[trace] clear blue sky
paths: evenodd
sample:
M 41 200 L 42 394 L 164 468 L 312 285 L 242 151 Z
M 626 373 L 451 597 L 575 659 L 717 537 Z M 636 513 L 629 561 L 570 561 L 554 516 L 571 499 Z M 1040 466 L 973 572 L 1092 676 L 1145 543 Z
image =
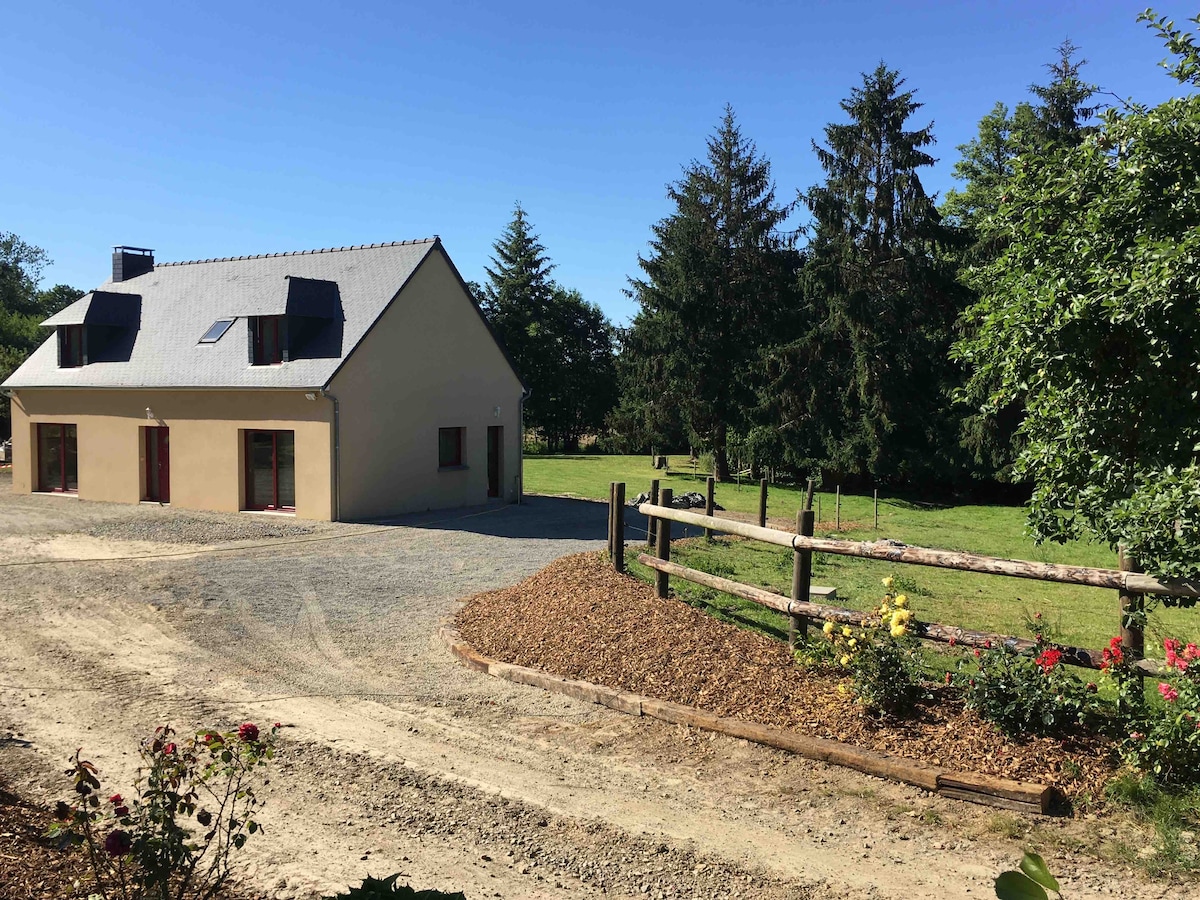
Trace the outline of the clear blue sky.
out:
M 1155 103 L 1180 90 L 1156 65 L 1166 52 L 1135 16 L 1148 2 L 965 2 L 411 3 L 160 3 L 62 2 L 8 4 L 0 33 L 0 231 L 12 231 L 46 249 L 55 262 L 45 279 L 90 289 L 107 278 L 114 243 L 153 247 L 162 261 L 283 251 L 440 235 L 466 279 L 481 279 L 494 242 L 520 200 L 557 265 L 555 276 L 622 322 L 634 307 L 621 293 L 656 220 L 669 211 L 663 189 L 703 147 L 728 101 L 746 133 L 771 160 L 780 198 L 787 200 L 822 177 L 810 145 L 828 122 L 843 119 L 838 103 L 880 59 L 904 73 L 936 127 L 938 166 L 926 177 L 927 189 L 945 193 L 957 151 L 995 101 L 1020 102 L 1064 36 L 1082 47 L 1086 77 L 1121 95 Z M 1165 3 L 1155 8 L 1182 23 L 1194 9 Z

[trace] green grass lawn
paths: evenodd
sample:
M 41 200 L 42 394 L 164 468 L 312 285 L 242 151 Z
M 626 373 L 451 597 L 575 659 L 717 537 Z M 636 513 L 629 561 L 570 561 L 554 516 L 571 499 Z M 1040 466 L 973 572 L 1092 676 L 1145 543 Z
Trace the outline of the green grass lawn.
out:
M 840 605 L 865 610 L 876 603 L 882 591 L 879 579 L 893 574 L 898 587 L 909 595 L 919 619 L 1024 636 L 1026 619 L 1040 611 L 1057 641 L 1099 649 L 1118 630 L 1119 614 L 1116 591 L 821 554 L 815 555 L 813 583 L 837 588 Z M 821 493 L 817 534 L 856 540 L 894 539 L 913 545 L 1039 561 L 1116 568 L 1116 556 L 1105 546 L 1080 542 L 1037 546 L 1025 533 L 1025 515 L 1021 507 L 919 505 L 891 498 L 879 498 L 879 530 L 874 530 L 872 496 L 842 496 L 841 527 L 837 528 L 834 493 Z M 676 474 L 666 477 L 652 469 L 649 456 L 526 456 L 525 488 L 531 492 L 607 500 L 610 481 L 625 481 L 628 499 L 648 488 L 655 477 L 676 493 L 704 489 L 704 479 Z M 700 539 L 674 544 L 672 557 L 681 564 L 787 594 L 790 590 L 792 551 L 749 541 L 723 539 L 708 543 Z M 675 579 L 672 584 L 678 595 L 720 616 L 780 636 L 786 627 L 785 617 L 745 601 Z M 1147 635 L 1148 652 L 1153 655 L 1166 635 L 1200 641 L 1200 610 L 1169 610 L 1160 607 L 1153 613 Z M 754 514 L 758 508 L 758 485 L 718 484 L 715 501 L 729 510 Z M 780 526 L 793 521 L 804 496 L 799 488 L 771 486 L 767 513 Z M 669 457 L 674 469 L 688 469 L 686 454 Z M 642 578 L 650 571 L 635 565 L 630 569 Z

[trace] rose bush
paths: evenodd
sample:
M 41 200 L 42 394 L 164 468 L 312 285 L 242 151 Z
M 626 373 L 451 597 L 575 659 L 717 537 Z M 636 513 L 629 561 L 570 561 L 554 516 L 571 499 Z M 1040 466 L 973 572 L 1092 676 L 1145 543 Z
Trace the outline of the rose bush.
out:
M 56 809 L 57 822 L 48 835 L 84 845 L 95 879 L 95 893 L 104 900 L 210 900 L 229 876 L 232 852 L 245 844 L 248 836 L 262 829 L 253 816 L 260 804 L 254 788 L 259 772 L 273 756 L 278 723 L 264 737 L 256 726 L 248 722 L 230 733 L 207 730 L 183 739 L 169 726 L 161 726 L 138 748 L 142 763 L 129 800 L 117 792 L 102 800 L 99 772 L 77 749 L 67 773 L 74 778 L 74 803 L 60 801 Z
M 960 662 L 956 676 L 951 680 L 962 692 L 966 705 L 1010 736 L 1029 734 L 1060 735 L 1087 722 L 1096 710 L 1098 703 L 1096 694 L 1066 670 L 1061 649 L 1049 643 L 1042 633 L 1038 633 L 1035 650 L 1022 652 L 1007 644 L 988 644 Z
M 1123 749 L 1126 760 L 1135 768 L 1151 776 L 1157 781 L 1170 784 L 1195 783 L 1200 780 L 1200 648 L 1194 643 L 1183 644 L 1180 640 L 1166 639 L 1164 645 L 1168 680 L 1159 682 L 1157 688 L 1163 704 L 1161 709 L 1145 709 L 1140 716 L 1133 719 Z

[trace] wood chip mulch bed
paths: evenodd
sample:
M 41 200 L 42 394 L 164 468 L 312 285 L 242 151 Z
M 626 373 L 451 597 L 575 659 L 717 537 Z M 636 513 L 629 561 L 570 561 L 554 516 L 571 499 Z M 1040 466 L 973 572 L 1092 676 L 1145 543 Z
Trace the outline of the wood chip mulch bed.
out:
M 631 577 L 616 574 L 600 553 L 585 553 L 562 558 L 516 586 L 471 597 L 455 622 L 462 637 L 484 656 L 574 679 L 697 707 L 719 715 L 762 723 L 960 770 L 1056 786 L 1067 798 L 1099 797 L 1102 786 L 1117 770 L 1111 741 L 1103 736 L 1082 734 L 1069 740 L 1029 737 L 1016 741 L 1006 738 L 939 685 L 913 719 L 881 722 L 866 716 L 837 686 L 850 683 L 833 673 L 796 666 L 785 644 L 716 620 L 678 600 L 657 600 L 651 587 Z

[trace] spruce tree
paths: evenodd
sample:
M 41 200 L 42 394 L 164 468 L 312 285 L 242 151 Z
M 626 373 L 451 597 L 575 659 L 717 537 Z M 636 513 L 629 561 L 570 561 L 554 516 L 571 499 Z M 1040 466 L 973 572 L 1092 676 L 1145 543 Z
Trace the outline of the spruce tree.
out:
M 953 324 L 964 300 L 946 251 L 955 241 L 921 183 L 920 170 L 935 163 L 926 149 L 934 143 L 932 124 L 913 129 L 908 121 L 922 106 L 897 72 L 881 63 L 841 105 L 850 121 L 825 127 L 826 146 L 813 145 L 827 180 L 802 196 L 814 219 L 805 276 L 817 326 L 794 349 L 804 362 L 795 368 L 801 381 L 785 393 L 793 400 L 787 419 L 802 422 L 818 436 L 825 469 L 841 480 L 929 481 L 946 477 L 955 465 L 955 435 L 946 397 L 955 377 L 947 358 Z
M 597 306 L 587 303 L 577 291 L 565 289 L 549 278 L 554 267 L 519 203 L 510 222 L 493 246 L 492 266 L 485 269 L 489 281 L 481 287 L 471 283 L 468 288 L 481 299 L 480 306 L 510 354 L 531 393 L 525 407 L 526 425 L 540 431 L 550 449 L 574 449 L 584 434 L 599 432 L 617 397 L 612 326 Z
M 632 294 L 640 305 L 624 350 L 641 358 L 625 362 L 623 370 L 642 373 L 652 380 L 639 386 L 643 402 L 655 402 L 668 422 L 676 413 L 692 439 L 713 453 L 715 477 L 723 482 L 729 478 L 728 449 L 731 431 L 746 426 L 757 403 L 756 369 L 762 348 L 775 339 L 774 328 L 788 297 L 791 255 L 778 230 L 789 214 L 789 206 L 777 204 L 768 161 L 742 134 L 731 107 L 727 106 L 719 128 L 707 141 L 706 159 L 688 164 L 680 180 L 669 185 L 666 193 L 676 209 L 652 227 L 651 254 L 638 260 L 645 277 L 631 280 Z M 622 414 L 628 421 L 637 421 L 636 398 L 626 392 Z

